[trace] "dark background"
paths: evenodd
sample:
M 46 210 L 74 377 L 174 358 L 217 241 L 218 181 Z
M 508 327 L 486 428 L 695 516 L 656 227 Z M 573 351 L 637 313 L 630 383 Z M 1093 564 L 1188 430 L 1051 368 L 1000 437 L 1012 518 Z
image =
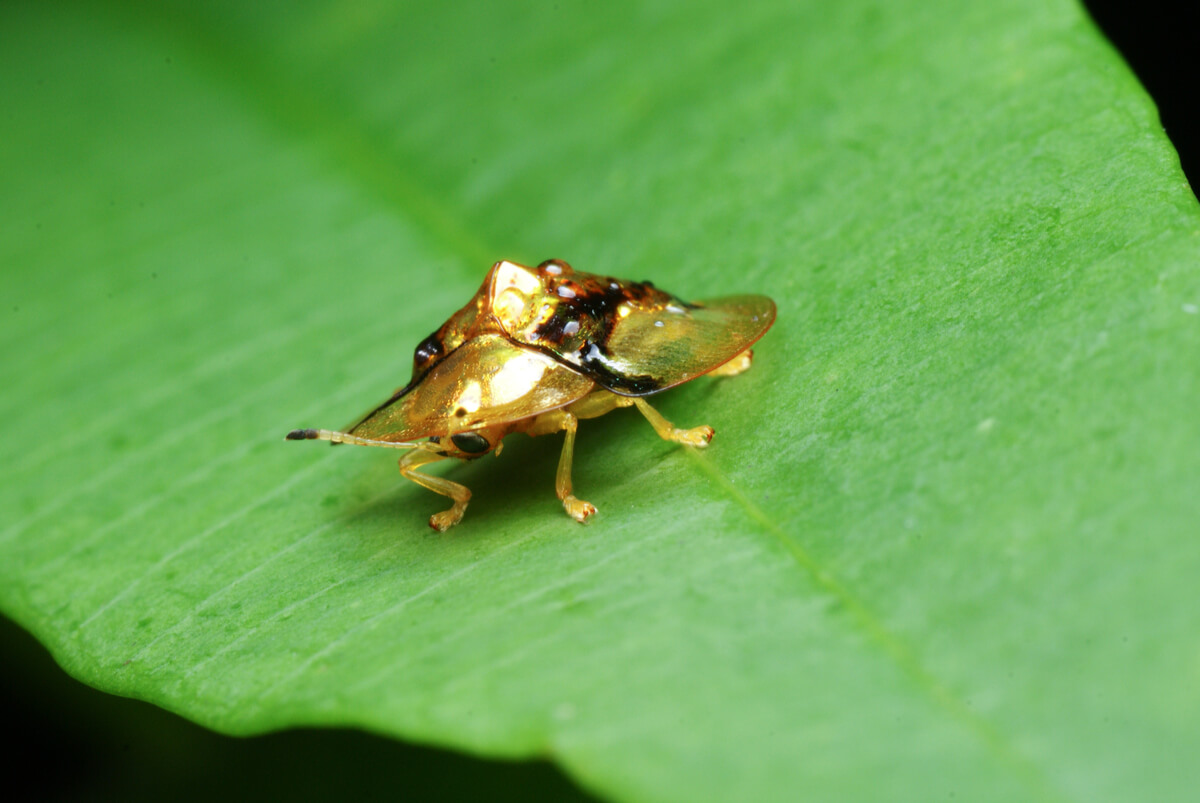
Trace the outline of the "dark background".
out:
M 4 758 L 13 763 L 3 774 L 9 792 L 25 788 L 22 798 L 144 800 L 186 797 L 206 799 L 328 799 L 573 801 L 589 799 L 547 762 L 515 764 L 479 760 L 454 753 L 409 745 L 352 731 L 296 731 L 243 740 L 217 735 L 145 703 L 104 695 L 68 678 L 29 635 L 0 617 L 0 707 L 8 734 L 15 737 L 16 749 Z M 1084 4 L 1158 104 L 1164 128 L 1175 146 L 1192 188 L 1200 183 L 1200 131 L 1195 112 L 1200 75 L 1199 37 L 1192 10 L 1184 17 L 1161 0 L 1091 0 Z
M 1200 11 L 1195 3 L 1167 2 L 1163 0 L 1084 0 L 1085 6 L 1106 36 L 1122 54 L 1158 107 L 1164 128 L 1179 154 L 1183 168 L 1194 191 L 1200 184 L 1200 127 L 1197 120 L 1197 101 L 1200 97 L 1200 28 Z
M 30 635 L 0 616 L 0 715 L 14 748 L 5 748 L 0 769 L 0 788 L 10 800 L 109 800 L 132 801 L 195 800 L 327 800 L 575 802 L 591 800 L 548 762 L 511 763 L 481 760 L 447 751 L 411 745 L 357 731 L 297 730 L 248 739 L 221 736 L 147 703 L 103 694 L 69 678 Z

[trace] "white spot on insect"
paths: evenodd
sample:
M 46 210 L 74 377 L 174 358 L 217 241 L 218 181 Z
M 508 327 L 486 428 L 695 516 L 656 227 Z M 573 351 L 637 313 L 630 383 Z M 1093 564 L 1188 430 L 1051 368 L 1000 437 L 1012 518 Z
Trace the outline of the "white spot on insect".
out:
M 563 271 L 561 266 L 555 262 L 550 262 L 543 267 L 544 274 L 556 276 L 561 275 Z
M 563 298 L 572 299 L 576 297 L 576 294 L 573 289 L 565 285 L 560 285 L 556 290 L 557 295 Z
M 578 332 L 580 325 L 578 321 L 571 320 L 564 324 L 562 330 L 565 335 L 572 335 Z
M 534 294 L 540 287 L 539 279 L 533 271 L 529 269 L 511 262 L 502 261 L 495 270 L 493 294 L 497 295 L 507 289 L 514 289 L 525 295 Z
M 677 315 L 681 315 L 686 313 L 685 309 L 676 305 L 672 304 L 667 304 L 666 311 Z
M 527 307 L 528 297 L 518 290 L 510 287 L 498 294 L 493 301 L 492 307 L 495 315 L 502 321 L 514 325 L 524 314 Z
M 976 431 L 982 434 L 989 432 L 995 425 L 996 419 L 992 417 L 988 417 L 977 424 Z
M 496 404 L 506 404 L 531 393 L 542 379 L 550 359 L 539 353 L 528 352 L 508 359 L 491 380 L 491 401 Z
M 664 325 L 663 321 L 659 320 L 654 321 L 654 326 L 659 327 L 663 327 Z
M 598 360 L 602 356 L 599 347 L 594 343 L 588 343 L 585 348 L 581 350 L 584 359 L 589 360 Z
M 1182 305 L 1182 309 L 1186 314 L 1195 315 L 1200 313 L 1200 308 L 1197 304 L 1189 303 L 1185 303 Z
M 516 327 L 519 321 L 529 313 L 531 300 L 540 293 L 540 281 L 536 273 L 525 267 L 502 260 L 495 268 L 492 275 L 492 285 L 490 291 L 490 302 L 491 310 L 502 323 L 510 327 Z
M 468 381 L 457 399 L 456 407 L 469 413 L 477 411 L 480 407 L 482 402 L 482 388 L 480 384 L 476 379 Z

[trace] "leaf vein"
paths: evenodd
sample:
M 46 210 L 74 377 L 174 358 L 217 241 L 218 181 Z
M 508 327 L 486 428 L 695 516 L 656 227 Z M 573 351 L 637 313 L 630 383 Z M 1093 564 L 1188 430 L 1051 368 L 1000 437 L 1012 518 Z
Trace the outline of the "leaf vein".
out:
M 912 648 L 899 636 L 891 631 L 874 611 L 751 500 L 707 458 L 693 449 L 686 449 L 695 465 L 716 485 L 731 497 L 788 552 L 798 566 L 805 570 L 820 589 L 834 598 L 851 613 L 851 618 L 867 635 L 930 700 L 985 746 L 994 756 L 1018 775 L 1045 801 L 1059 801 L 1067 799 L 1049 780 L 1043 769 L 1023 754 L 991 723 L 969 708 L 956 692 L 922 663 Z
M 321 659 L 331 654 L 360 633 L 370 629 L 386 618 L 402 610 L 410 604 L 472 572 L 480 566 L 494 560 L 499 556 L 533 539 L 536 535 L 530 534 L 522 538 L 512 541 L 418 591 L 386 608 L 346 631 L 342 635 L 311 655 L 296 666 L 294 670 L 266 688 L 258 696 L 258 708 L 262 708 L 276 690 L 287 686 Z

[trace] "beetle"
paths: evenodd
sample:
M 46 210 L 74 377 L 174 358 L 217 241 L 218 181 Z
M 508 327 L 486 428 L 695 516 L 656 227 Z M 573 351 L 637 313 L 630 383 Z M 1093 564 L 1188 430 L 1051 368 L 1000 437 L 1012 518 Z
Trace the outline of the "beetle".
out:
M 557 258 L 532 269 L 506 260 L 494 264 L 474 298 L 415 348 L 411 380 L 343 431 L 300 429 L 287 433 L 286 440 L 317 440 L 409 450 L 398 463 L 402 476 L 453 501 L 451 508 L 431 516 L 429 524 L 442 532 L 461 521 L 472 492 L 460 483 L 418 471 L 420 467 L 449 458 L 470 460 L 501 451 L 503 438 L 517 431 L 533 437 L 563 431 L 565 437 L 556 475 L 556 492 L 567 514 L 581 523 L 597 512 L 595 506 L 574 496 L 571 471 L 577 423 L 620 408 L 635 406 L 664 440 L 705 448 L 715 434 L 711 426 L 678 429 L 646 402 L 647 397 L 702 375 L 731 376 L 750 368 L 753 345 L 775 321 L 775 302 L 762 295 L 741 295 L 689 303 L 655 287 L 650 281 L 633 282 L 577 271 Z

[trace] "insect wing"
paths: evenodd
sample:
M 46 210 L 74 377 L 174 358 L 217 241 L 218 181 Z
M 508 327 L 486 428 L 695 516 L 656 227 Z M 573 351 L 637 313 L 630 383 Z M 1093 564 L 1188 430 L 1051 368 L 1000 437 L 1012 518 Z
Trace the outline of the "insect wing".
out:
M 383 441 L 406 441 L 433 435 L 446 435 L 525 418 L 563 406 L 582 397 L 594 388 L 594 383 L 579 372 L 541 352 L 514 344 L 501 335 L 481 335 L 465 342 L 439 362 L 418 381 L 399 392 L 349 430 L 351 434 Z
M 603 349 L 596 349 L 590 360 L 592 371 L 584 370 L 600 384 L 623 395 L 643 395 L 675 386 L 715 369 L 748 348 L 765 334 L 775 320 L 775 304 L 770 298 L 756 295 L 743 295 L 698 302 L 686 305 L 668 304 L 661 308 L 634 308 L 626 315 L 615 319 Z

